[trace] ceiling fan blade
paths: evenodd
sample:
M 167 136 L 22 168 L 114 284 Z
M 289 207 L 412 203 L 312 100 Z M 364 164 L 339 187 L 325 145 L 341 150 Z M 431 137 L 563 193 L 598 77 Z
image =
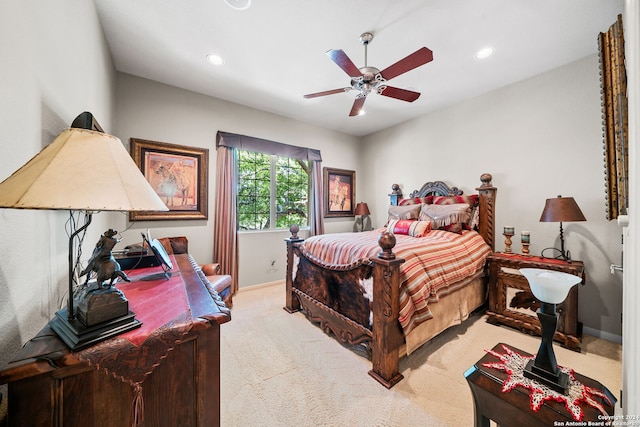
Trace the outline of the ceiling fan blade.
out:
M 351 110 L 349 116 L 355 116 L 359 115 L 366 99 L 366 95 L 358 95 L 355 100 L 354 102 Z
M 409 102 L 413 102 L 419 98 L 421 94 L 418 92 L 408 90 L 395 87 L 387 86 L 385 85 L 378 88 L 377 93 L 381 95 L 405 101 Z
M 389 80 L 395 77 L 427 63 L 433 60 L 433 52 L 429 49 L 425 47 L 422 47 L 415 52 L 388 67 L 379 73 L 387 80 Z
M 363 75 L 358 68 L 350 59 L 343 50 L 330 50 L 326 52 L 329 57 L 344 71 L 351 77 L 357 77 Z
M 306 99 L 324 96 L 334 94 L 347 92 L 351 90 L 353 88 L 349 87 L 345 87 L 343 88 L 335 89 L 309 94 L 302 96 Z

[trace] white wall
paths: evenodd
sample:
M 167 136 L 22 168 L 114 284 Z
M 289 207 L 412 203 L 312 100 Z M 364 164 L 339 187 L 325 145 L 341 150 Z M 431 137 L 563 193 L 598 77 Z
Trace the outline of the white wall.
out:
M 629 179 L 630 192 L 629 215 L 629 225 L 626 229 L 624 259 L 624 303 L 623 312 L 624 316 L 623 325 L 623 394 L 621 402 L 625 414 L 635 415 L 640 414 L 640 373 L 637 350 L 640 346 L 640 330 L 639 326 L 640 316 L 637 309 L 637 304 L 640 299 L 637 283 L 639 270 L 637 261 L 640 256 L 638 242 L 638 226 L 640 222 L 638 192 L 638 169 L 640 165 L 640 151 L 638 145 L 640 137 L 639 117 L 640 113 L 640 4 L 634 0 L 626 0 L 624 18 L 625 56 L 627 75 L 629 106 Z
M 573 259 L 584 261 L 587 273 L 586 286 L 579 289 L 579 318 L 590 333 L 600 334 L 609 339 L 619 340 L 621 335 L 622 278 L 620 273 L 610 275 L 609 264 L 620 262 L 622 247 L 620 243 L 621 229 L 605 219 L 605 203 L 600 94 L 597 57 L 595 55 L 552 71 L 369 136 L 364 139 L 365 194 L 377 223 L 384 221 L 391 184 L 399 183 L 406 195 L 428 181 L 441 180 L 460 187 L 467 193 L 474 192 L 482 172 L 493 174 L 493 183 L 498 188 L 496 220 L 496 250 L 504 250 L 504 239 L 501 233 L 503 225 L 514 225 L 517 234 L 524 229 L 531 232 L 531 253 L 538 256 L 543 248 L 558 246 L 559 223 L 539 223 L 545 199 L 559 195 L 575 197 L 588 222 L 564 223 L 566 249 L 570 250 Z M 514 238 L 514 251 L 520 252 L 519 239 Z
M 213 224 L 216 151 L 215 146 L 216 134 L 218 130 L 252 136 L 284 143 L 322 150 L 323 166 L 356 170 L 357 189 L 361 186 L 360 175 L 359 138 L 336 132 L 311 126 L 279 116 L 133 76 L 119 73 L 117 87 L 117 128 L 115 134 L 128 144 L 131 137 L 209 149 L 209 219 L 194 221 L 139 221 L 132 225 L 121 244 L 140 241 L 140 231 L 150 227 L 152 236 L 158 237 L 183 235 L 188 237 L 190 251 L 198 262 L 211 262 L 213 255 Z M 285 238 L 289 237 L 289 232 L 246 232 L 239 235 L 239 285 L 244 286 L 284 279 L 285 269 Z M 341 219 L 326 222 L 326 232 L 351 231 L 353 224 L 353 218 Z M 271 261 L 275 261 L 273 270 L 267 271 Z M 125 228 L 124 217 L 118 227 Z
M 83 111 L 92 111 L 105 129 L 111 129 L 113 120 L 115 73 L 98 20 L 93 3 L 85 0 L 37 1 L 4 1 L 0 2 L 0 51 L 3 57 L 0 72 L 0 180 L 3 180 L 46 146 Z M 65 233 L 66 212 L 0 209 L 0 349 L 0 367 L 4 365 L 21 347 L 23 343 L 41 329 L 66 300 L 68 239 Z M 109 214 L 96 215 L 87 235 L 87 244 L 93 246 L 102 232 L 108 227 Z

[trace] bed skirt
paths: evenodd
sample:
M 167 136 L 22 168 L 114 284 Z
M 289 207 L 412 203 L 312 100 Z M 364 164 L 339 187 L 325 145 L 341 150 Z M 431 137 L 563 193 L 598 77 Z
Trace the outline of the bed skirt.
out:
M 472 312 L 482 306 L 486 300 L 486 277 L 478 277 L 468 285 L 440 299 L 437 303 L 429 305 L 433 318 L 416 326 L 412 331 L 405 335 L 406 344 L 400 348 L 400 357 L 410 354 L 431 339 L 450 327 L 456 325 L 460 324 L 467 319 Z

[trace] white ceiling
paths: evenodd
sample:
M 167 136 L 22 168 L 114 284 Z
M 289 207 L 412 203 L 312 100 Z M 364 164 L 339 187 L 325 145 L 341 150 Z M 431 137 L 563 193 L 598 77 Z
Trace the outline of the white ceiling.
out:
M 223 0 L 94 0 L 116 68 L 120 71 L 353 135 L 362 136 L 597 53 L 597 33 L 606 31 L 623 10 L 623 0 L 247 0 L 228 0 L 231 4 L 252 3 L 247 10 L 234 10 Z M 364 49 L 359 40 L 360 34 L 367 31 L 375 35 L 368 48 L 368 65 L 383 69 L 424 46 L 433 51 L 434 61 L 388 81 L 390 85 L 421 92 L 421 97 L 412 104 L 371 93 L 366 99 L 364 116 L 348 117 L 356 91 L 305 100 L 303 94 L 350 86 L 350 78 L 324 53 L 330 49 L 342 49 L 358 67 L 364 66 Z M 474 59 L 474 52 L 486 46 L 494 46 L 494 55 L 482 61 Z M 209 52 L 224 56 L 225 64 L 216 68 L 204 59 Z

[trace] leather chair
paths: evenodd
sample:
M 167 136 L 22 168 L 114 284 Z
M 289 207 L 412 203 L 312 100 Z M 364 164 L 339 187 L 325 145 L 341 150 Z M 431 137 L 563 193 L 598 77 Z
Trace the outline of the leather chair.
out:
M 232 296 L 231 289 L 232 279 L 230 275 L 220 275 L 220 268 L 218 263 L 208 263 L 200 265 L 201 270 L 214 289 L 222 299 L 228 308 L 232 308 Z M 157 239 L 163 246 L 169 255 L 174 254 L 181 254 L 188 253 L 188 239 L 184 236 L 180 236 L 176 237 L 169 237 Z

